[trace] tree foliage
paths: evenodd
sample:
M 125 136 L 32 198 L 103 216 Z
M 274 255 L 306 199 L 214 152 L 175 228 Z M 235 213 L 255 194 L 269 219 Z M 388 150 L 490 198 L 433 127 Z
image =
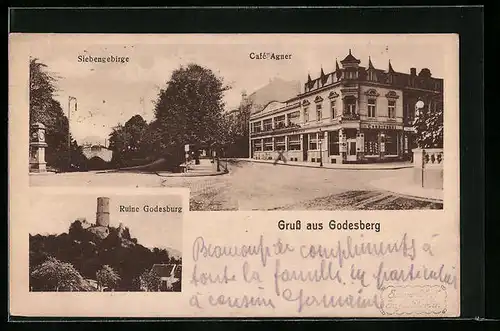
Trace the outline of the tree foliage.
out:
M 48 165 L 57 169 L 67 169 L 69 165 L 68 141 L 69 127 L 68 119 L 65 114 L 59 102 L 53 98 L 57 90 L 56 84 L 58 76 L 48 71 L 48 66 L 33 57 L 30 61 L 30 75 L 29 112 L 30 126 L 35 123 L 39 122 L 45 125 L 46 129 L 46 141 L 47 145 L 45 156 Z M 76 168 L 83 169 L 86 160 L 76 142 L 71 137 L 71 152 L 72 162 Z
M 99 289 L 104 290 L 102 289 L 107 288 L 114 289 L 117 285 L 120 280 L 120 276 L 118 274 L 113 268 L 108 265 L 103 265 L 101 269 L 97 271 L 96 275 L 96 279 Z
M 110 135 L 109 141 L 110 143 L 109 147 L 113 152 L 113 163 L 118 166 L 130 165 L 131 161 L 135 159 L 143 159 L 146 155 L 143 153 L 144 149 L 142 148 L 144 135 L 148 127 L 147 122 L 139 115 L 134 115 L 123 125 L 119 124 L 115 127 L 113 129 Z
M 174 71 L 166 87 L 160 91 L 155 106 L 155 125 L 158 131 L 159 146 L 164 150 L 181 149 L 184 144 L 205 145 L 224 144 L 226 138 L 223 111 L 224 107 L 223 94 L 227 88 L 224 84 L 222 78 L 217 77 L 212 71 L 196 64 L 191 64 L 186 67 L 181 67 Z
M 178 259 L 170 256 L 168 250 L 161 248 L 150 249 L 139 244 L 135 238 L 131 238 L 128 231 L 113 227 L 109 227 L 109 235 L 103 240 L 98 240 L 82 227 L 80 222 L 76 221 L 69 227 L 69 232 L 58 235 L 37 235 L 29 237 L 29 262 L 31 271 L 36 270 L 52 257 L 70 264 L 86 279 L 95 279 L 99 284 L 98 275 L 102 276 L 102 285 L 110 287 L 118 291 L 140 291 L 138 280 L 142 273 L 146 269 L 150 270 L 154 264 L 167 264 L 171 263 L 178 264 L 182 262 Z M 53 291 L 55 287 L 52 282 L 46 283 L 45 278 L 36 277 L 37 273 L 31 272 L 30 281 L 38 290 Z M 113 275 L 115 273 L 120 279 L 118 281 L 115 276 L 106 279 L 105 275 Z M 114 273 L 105 271 L 107 267 L 102 266 L 107 266 L 112 269 Z
M 416 138 L 416 142 L 419 148 L 443 148 L 443 136 L 444 132 L 443 117 L 443 108 L 441 107 L 431 111 L 426 107 L 425 107 L 419 111 L 415 119 L 414 126 L 417 135 Z
M 146 290 L 148 292 L 155 292 L 159 291 L 161 279 L 160 278 L 157 274 L 153 272 L 152 273 L 150 269 L 147 269 L 141 274 L 140 279 L 142 289 Z
M 226 115 L 226 121 L 225 125 L 226 131 L 226 143 L 224 147 L 227 152 L 226 155 L 233 157 L 249 157 L 248 153 L 249 147 L 249 123 L 251 111 L 253 104 L 251 101 L 247 101 L 241 103 L 238 109 Z
M 31 285 L 34 291 L 90 291 L 91 287 L 88 283 L 75 268 L 72 264 L 60 261 L 53 257 L 49 257 L 47 260 L 35 268 L 31 273 Z

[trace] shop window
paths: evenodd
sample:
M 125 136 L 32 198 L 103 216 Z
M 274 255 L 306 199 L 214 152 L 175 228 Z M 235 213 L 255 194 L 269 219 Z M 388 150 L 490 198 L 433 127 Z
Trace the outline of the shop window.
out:
M 365 155 L 378 155 L 379 153 L 379 146 L 378 137 L 376 132 L 371 132 L 370 130 L 364 133 L 364 149 Z
M 256 151 L 262 151 L 262 142 L 259 138 L 258 140 L 254 140 L 252 141 L 253 143 L 253 150 Z
M 309 135 L 309 150 L 318 150 L 318 133 L 312 133 L 310 134 Z
M 391 134 L 386 134 L 385 139 L 386 154 L 389 155 L 397 155 L 397 137 L 396 133 L 389 133 Z
M 273 149 L 273 143 L 272 138 L 265 138 L 264 141 L 264 151 L 272 151 Z
M 288 150 L 299 150 L 301 149 L 300 136 L 298 135 L 293 135 L 288 137 Z
M 339 136 L 338 131 L 332 131 L 334 132 L 329 132 L 329 139 L 328 139 L 330 155 L 339 155 Z
M 285 138 L 284 136 L 282 137 L 275 137 L 275 150 L 285 150 Z

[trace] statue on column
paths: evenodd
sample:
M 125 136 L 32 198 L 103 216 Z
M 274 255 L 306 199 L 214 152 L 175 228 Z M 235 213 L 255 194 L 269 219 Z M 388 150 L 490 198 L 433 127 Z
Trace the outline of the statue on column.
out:
M 45 126 L 41 123 L 38 122 L 32 125 L 30 135 L 30 160 L 29 171 L 36 173 L 46 173 L 45 149 L 48 145 L 45 141 Z

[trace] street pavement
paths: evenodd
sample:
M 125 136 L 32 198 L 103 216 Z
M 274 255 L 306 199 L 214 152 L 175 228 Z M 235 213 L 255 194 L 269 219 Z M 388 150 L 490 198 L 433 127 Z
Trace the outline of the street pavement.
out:
M 372 181 L 389 177 L 406 179 L 411 173 L 411 169 L 381 170 L 353 170 L 292 167 L 262 163 L 240 162 L 228 163 L 229 173 L 224 175 L 205 177 L 162 177 L 155 174 L 133 173 L 75 173 L 40 176 L 30 176 L 30 185 L 35 186 L 68 186 L 143 187 L 187 187 L 191 189 L 190 209 L 195 211 L 242 210 L 387 210 L 412 209 L 443 209 L 442 203 L 424 199 L 412 198 L 382 190 L 370 184 Z

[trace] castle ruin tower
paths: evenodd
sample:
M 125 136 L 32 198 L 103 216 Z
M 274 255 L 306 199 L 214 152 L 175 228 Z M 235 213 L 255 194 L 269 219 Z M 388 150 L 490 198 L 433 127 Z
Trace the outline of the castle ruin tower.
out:
M 98 226 L 103 226 L 108 227 L 109 225 L 110 218 L 109 207 L 109 198 L 107 197 L 98 197 L 97 200 L 96 224 Z

